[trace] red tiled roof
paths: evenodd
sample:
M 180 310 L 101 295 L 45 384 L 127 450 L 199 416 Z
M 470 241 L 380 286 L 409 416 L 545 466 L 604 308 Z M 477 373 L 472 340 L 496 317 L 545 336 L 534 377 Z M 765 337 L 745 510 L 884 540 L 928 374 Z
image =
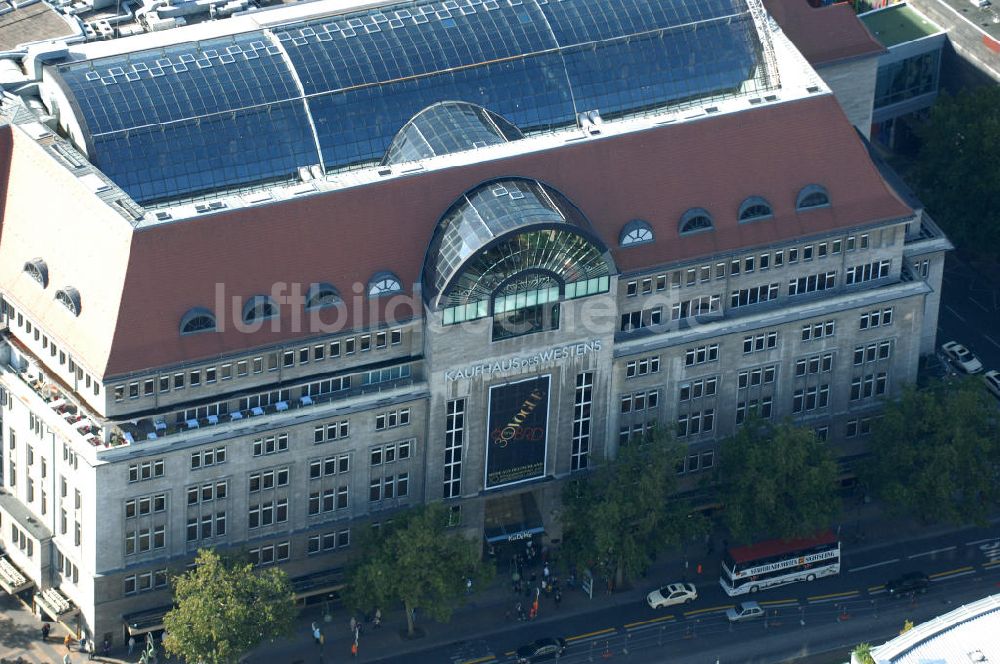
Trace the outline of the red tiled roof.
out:
M 215 309 L 217 283 L 229 297 L 271 293 L 273 283 L 331 282 L 345 299 L 346 330 L 386 319 L 384 307 L 391 299 L 370 301 L 363 297 L 363 286 L 374 273 L 387 269 L 399 276 L 408 294 L 419 281 L 423 258 L 439 217 L 459 195 L 488 179 L 509 176 L 535 177 L 562 192 L 586 214 L 624 272 L 685 260 L 903 217 L 912 212 L 887 188 L 832 94 L 820 96 L 613 137 L 593 139 L 514 157 L 424 173 L 293 200 L 134 230 L 124 273 L 119 268 L 122 249 L 107 249 L 108 281 L 104 288 L 87 288 L 86 280 L 79 279 L 85 314 L 75 319 L 62 315 L 50 322 L 68 339 L 95 333 L 74 329 L 90 311 L 117 311 L 117 319 L 100 322 L 101 340 L 94 350 L 74 349 L 110 377 L 315 336 L 292 322 L 302 307 L 283 306 L 278 331 L 241 332 L 232 325 L 239 313 L 216 314 L 225 331 L 180 337 L 177 327 L 184 312 L 196 305 Z M 706 207 L 715 218 L 716 231 L 679 238 L 676 222 L 687 208 Z M 656 242 L 624 250 L 616 247 L 621 226 L 635 217 L 649 221 L 656 235 Z M 740 202 L 751 194 L 765 197 L 773 205 L 774 219 L 742 225 L 735 221 Z M 810 182 L 826 186 L 833 206 L 797 214 L 794 208 L 796 193 Z M 40 232 L 22 211 L 13 222 L 21 234 L 36 234 L 34 255 L 43 255 L 52 235 Z M 37 290 L 11 272 L 4 283 L 29 310 Z M 423 314 L 406 303 L 392 315 L 397 320 Z M 96 268 L 101 261 L 66 266 L 50 264 L 50 271 Z M 0 242 L 0 260 L 13 258 Z M 111 299 L 97 308 L 95 301 L 105 296 Z
M 765 9 L 772 15 L 789 38 L 812 65 L 817 66 L 851 58 L 882 53 L 887 51 L 871 34 L 859 19 L 849 4 L 845 2 L 819 7 L 811 7 L 806 0 L 764 0 Z

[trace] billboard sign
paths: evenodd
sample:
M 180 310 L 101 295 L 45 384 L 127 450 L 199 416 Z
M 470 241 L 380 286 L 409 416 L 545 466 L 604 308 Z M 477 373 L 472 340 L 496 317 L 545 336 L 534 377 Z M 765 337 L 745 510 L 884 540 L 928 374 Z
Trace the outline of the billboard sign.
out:
M 545 472 L 548 409 L 551 377 L 547 375 L 491 387 L 490 392 L 487 438 L 485 489 L 491 489 L 543 477 Z

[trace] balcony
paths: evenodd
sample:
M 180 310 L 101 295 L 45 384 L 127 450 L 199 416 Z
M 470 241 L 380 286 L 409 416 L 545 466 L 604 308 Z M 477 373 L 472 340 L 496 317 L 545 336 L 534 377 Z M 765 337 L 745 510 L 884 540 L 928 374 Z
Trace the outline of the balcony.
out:
M 361 396 L 394 393 L 422 383 L 422 378 L 412 376 L 379 383 L 359 386 L 321 394 L 301 394 L 296 398 L 291 398 L 291 394 L 306 391 L 304 386 L 289 389 L 290 398 L 270 404 L 247 409 L 222 412 L 177 422 L 166 415 L 132 421 L 115 423 L 110 434 L 110 446 L 129 445 L 162 440 L 193 432 L 199 432 L 238 423 L 243 423 L 267 416 L 283 414 L 291 419 L 304 410 Z

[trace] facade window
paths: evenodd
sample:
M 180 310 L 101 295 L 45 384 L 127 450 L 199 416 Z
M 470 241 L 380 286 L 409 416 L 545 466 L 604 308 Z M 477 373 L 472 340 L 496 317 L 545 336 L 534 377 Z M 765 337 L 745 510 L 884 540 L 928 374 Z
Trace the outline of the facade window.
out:
M 410 423 L 410 408 L 405 408 L 377 414 L 375 418 L 375 430 L 379 431 L 387 429 L 409 425 Z
M 314 426 L 314 443 L 322 443 L 347 438 L 350 434 L 349 420 L 344 419 L 319 424 Z
M 847 285 L 857 284 L 888 277 L 891 270 L 891 260 L 882 260 L 868 263 L 847 268 L 845 281 Z
M 834 336 L 835 332 L 835 321 L 830 320 L 826 321 L 803 325 L 801 332 L 801 337 L 802 341 L 807 341 L 820 339 Z
M 835 288 L 836 284 L 836 271 L 828 271 L 826 272 L 789 280 L 788 285 L 788 296 L 798 295 Z
M 883 395 L 887 392 L 887 371 L 878 372 L 860 375 L 853 378 L 850 390 L 850 401 L 856 401 Z
M 864 345 L 855 347 L 853 355 L 853 364 L 856 366 L 877 361 L 890 359 L 892 351 L 892 342 L 888 340 L 871 343 Z
M 185 313 L 180 322 L 180 335 L 196 334 L 202 332 L 210 332 L 216 330 L 216 320 L 214 315 L 209 309 L 199 307 L 191 309 Z
M 859 329 L 862 330 L 884 326 L 892 325 L 893 311 L 893 307 L 887 307 L 889 308 L 877 309 L 860 314 Z
M 745 199 L 742 203 L 738 212 L 738 221 L 742 223 L 745 222 L 756 221 L 771 218 L 773 215 L 771 206 L 766 199 L 756 196 Z
M 749 354 L 773 349 L 777 347 L 778 331 L 769 331 L 769 332 L 753 335 L 745 336 L 743 340 L 743 350 L 744 354 Z
M 629 247 L 652 242 L 654 238 L 652 229 L 648 223 L 644 221 L 636 219 L 625 224 L 622 229 L 619 236 L 619 243 L 621 247 Z
M 81 309 L 81 301 L 79 292 L 74 287 L 66 287 L 55 292 L 55 300 L 61 304 L 75 316 L 79 316 Z M 37 329 L 36 331 L 36 341 L 37 339 Z
M 702 411 L 682 414 L 678 417 L 677 424 L 677 437 L 682 438 L 699 434 L 713 431 L 715 414 L 713 409 L 706 409 Z
M 157 460 L 130 464 L 128 467 L 128 482 L 135 482 L 148 480 L 163 477 L 164 473 L 164 462 L 162 458 Z
M 798 359 L 795 366 L 795 374 L 797 377 L 814 374 L 832 372 L 833 364 L 833 353 L 824 353 L 826 354 L 812 356 Z
M 730 307 L 735 308 L 775 300 L 778 298 L 779 284 L 773 283 L 732 291 L 731 298 Z
M 652 356 L 650 357 L 630 361 L 626 363 L 626 378 L 631 378 L 659 372 L 660 368 L 660 356 Z
M 371 298 L 402 292 L 401 281 L 394 275 L 387 272 L 382 272 L 373 276 L 368 285 L 368 296 Z
M 681 235 L 688 235 L 704 231 L 712 230 L 714 226 L 712 218 L 708 211 L 702 208 L 691 208 L 684 213 L 680 219 L 678 228 Z
M 812 411 L 818 409 L 826 408 L 829 404 L 829 384 L 816 385 L 798 389 L 794 392 L 793 399 L 793 413 L 798 413 Z
M 796 200 L 796 209 L 800 211 L 803 210 L 821 207 L 825 207 L 830 205 L 830 200 L 826 190 L 821 185 L 811 184 L 803 188 L 799 193 Z
M 684 319 L 721 312 L 721 296 L 717 294 L 713 294 L 694 298 L 673 304 L 671 308 L 671 320 L 677 320 Z M 655 321 L 651 315 L 649 325 L 654 325 L 659 323 L 659 306 L 653 309 L 655 313 Z M 641 328 L 647 325 L 640 325 Z
M 685 366 L 692 366 L 711 362 L 718 361 L 719 357 L 719 344 L 711 344 L 694 348 L 690 348 L 685 351 Z
M 658 405 L 659 390 L 649 390 L 621 396 L 621 413 L 639 412 L 656 408 Z
M 755 387 L 761 385 L 769 385 L 774 383 L 776 378 L 777 365 L 769 365 L 751 369 L 747 369 L 739 372 L 737 388 L 741 390 L 750 387 Z
M 242 314 L 243 322 L 248 324 L 273 318 L 278 315 L 278 308 L 274 302 L 270 297 L 262 295 L 256 295 L 249 298 L 244 305 Z
M 462 398 L 448 401 L 446 408 L 443 498 L 458 498 L 461 494 L 462 461 L 465 426 L 465 412 L 466 400 Z
M 744 423 L 748 417 L 755 416 L 765 419 L 770 419 L 772 412 L 772 405 L 773 399 L 770 395 L 757 399 L 751 399 L 738 402 L 736 410 L 736 422 L 738 425 Z
M 327 283 L 318 283 L 311 285 L 306 295 L 306 310 L 312 310 L 335 306 L 342 301 L 336 288 Z
M 312 460 L 309 465 L 309 476 L 310 480 L 333 476 L 339 474 L 347 474 L 350 470 L 350 454 L 340 454 Z
M 288 433 L 280 433 L 280 434 L 264 437 L 253 441 L 252 450 L 254 457 L 268 455 L 283 452 L 288 450 Z
M 593 372 L 582 372 L 577 374 L 574 401 L 573 437 L 571 455 L 571 470 L 580 470 L 588 467 L 590 450 L 593 391 Z
M 687 382 L 680 382 L 678 400 L 681 403 L 696 399 L 715 396 L 717 392 L 718 382 L 718 377 L 714 376 Z

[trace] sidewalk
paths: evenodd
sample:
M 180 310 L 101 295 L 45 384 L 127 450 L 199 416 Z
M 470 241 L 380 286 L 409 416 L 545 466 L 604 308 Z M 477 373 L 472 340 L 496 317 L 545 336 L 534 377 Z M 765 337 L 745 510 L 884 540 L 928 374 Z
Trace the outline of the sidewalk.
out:
M 466 604 L 456 610 L 448 624 L 420 620 L 419 609 L 417 626 L 423 630 L 424 636 L 411 640 L 403 639 L 406 625 L 402 611 L 383 611 L 383 626 L 378 630 L 368 623 L 363 626 L 357 662 L 369 662 L 452 643 L 472 642 L 516 627 L 517 621 L 508 614 L 520 600 L 526 611 L 531 601 L 513 594 L 505 570 L 498 570 L 497 576 L 490 588 L 473 595 Z M 320 609 L 308 610 L 301 615 L 296 633 L 293 637 L 255 649 L 245 660 L 247 664 L 269 664 L 273 662 L 308 664 L 343 661 L 351 658 L 350 612 L 341 606 L 332 612 L 327 623 Z M 678 550 L 661 555 L 642 580 L 609 596 L 604 589 L 595 586 L 593 599 L 589 599 L 579 588 L 570 588 L 562 581 L 562 604 L 557 608 L 551 596 L 541 595 L 539 616 L 534 622 L 543 624 L 561 617 L 642 602 L 649 591 L 659 583 L 685 579 L 685 553 Z M 848 498 L 839 529 L 844 548 L 848 554 L 862 552 L 911 539 L 917 534 L 922 538 L 961 530 L 947 525 L 926 527 L 911 519 L 894 519 L 885 517 L 876 503 L 855 505 Z M 702 584 L 717 584 L 721 550 L 722 533 L 718 532 L 713 536 L 714 552 L 707 555 L 705 546 L 700 544 L 689 546 L 687 552 L 687 580 Z M 315 644 L 309 627 L 314 620 L 321 627 L 325 642 L 322 647 Z M 531 569 L 541 576 L 540 561 Z M 700 577 L 696 572 L 699 562 L 704 570 Z

